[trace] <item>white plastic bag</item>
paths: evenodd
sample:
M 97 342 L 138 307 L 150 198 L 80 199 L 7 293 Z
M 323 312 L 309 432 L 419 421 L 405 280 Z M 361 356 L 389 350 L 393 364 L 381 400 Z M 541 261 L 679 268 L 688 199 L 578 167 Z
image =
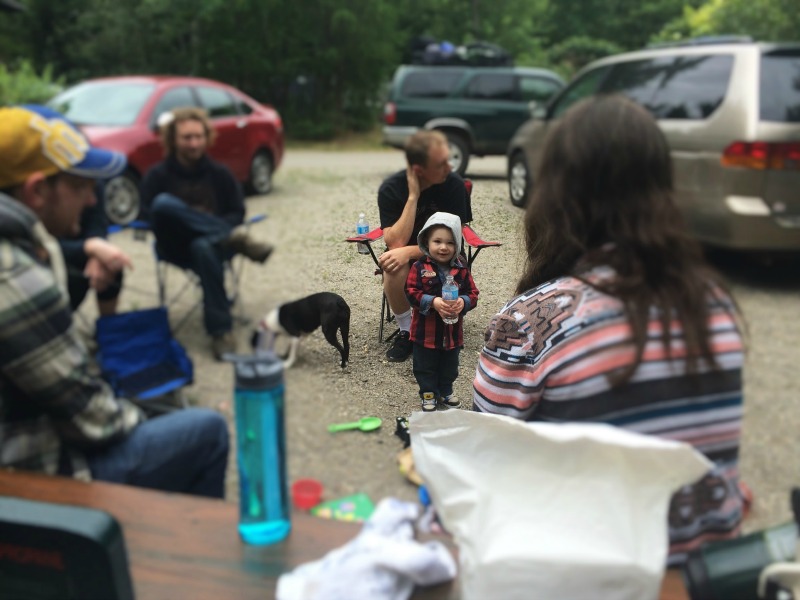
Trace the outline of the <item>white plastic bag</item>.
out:
M 504 599 L 639 600 L 657 599 L 665 567 L 668 547 L 667 512 L 671 494 L 682 486 L 698 480 L 712 464 L 689 445 L 641 435 L 603 424 L 563 424 L 527 423 L 506 417 L 458 410 L 413 414 L 409 424 L 416 469 L 424 480 L 445 528 L 451 532 L 459 549 L 462 600 Z

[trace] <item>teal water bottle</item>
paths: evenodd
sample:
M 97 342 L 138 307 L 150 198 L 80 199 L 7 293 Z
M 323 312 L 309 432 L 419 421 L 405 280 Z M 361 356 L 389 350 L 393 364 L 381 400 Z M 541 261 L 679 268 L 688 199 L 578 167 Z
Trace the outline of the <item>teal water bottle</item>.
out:
M 232 359 L 235 369 L 235 415 L 237 439 L 237 460 L 239 472 L 240 513 L 239 530 L 242 539 L 248 544 L 263 545 L 278 542 L 287 536 L 291 528 L 285 452 L 283 364 L 273 353 L 260 352 L 252 356 L 238 356 Z

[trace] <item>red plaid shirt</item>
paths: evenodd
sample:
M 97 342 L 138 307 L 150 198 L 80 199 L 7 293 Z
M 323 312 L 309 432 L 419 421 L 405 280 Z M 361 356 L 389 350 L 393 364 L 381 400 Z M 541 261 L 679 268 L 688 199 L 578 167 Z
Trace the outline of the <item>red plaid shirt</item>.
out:
M 413 309 L 410 337 L 411 341 L 431 349 L 452 350 L 463 347 L 463 315 L 476 306 L 479 292 L 469 270 L 459 258 L 456 267 L 442 268 L 427 255 L 411 266 L 405 287 L 406 295 Z M 443 284 L 448 274 L 453 275 L 454 280 L 459 287 L 459 297 L 464 300 L 464 308 L 456 324 L 446 325 L 439 314 L 432 306 L 433 299 L 441 294 Z

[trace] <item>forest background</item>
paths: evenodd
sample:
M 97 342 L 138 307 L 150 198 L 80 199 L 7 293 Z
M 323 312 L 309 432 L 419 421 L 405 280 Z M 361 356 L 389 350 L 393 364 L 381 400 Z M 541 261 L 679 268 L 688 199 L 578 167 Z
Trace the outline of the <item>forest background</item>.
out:
M 653 44 L 709 35 L 747 35 L 762 41 L 800 41 L 800 14 L 793 0 L 292 0 L 18 0 L 28 9 L 19 13 L 0 12 L 0 104 L 45 101 L 59 89 L 87 78 L 120 74 L 162 74 L 202 76 L 223 81 L 280 110 L 289 138 L 326 140 L 346 133 L 374 130 L 381 115 L 386 89 L 397 66 L 409 61 L 413 41 L 423 35 L 458 46 L 478 40 L 497 44 L 510 53 L 516 65 L 550 68 L 569 78 L 582 66 L 596 58 Z

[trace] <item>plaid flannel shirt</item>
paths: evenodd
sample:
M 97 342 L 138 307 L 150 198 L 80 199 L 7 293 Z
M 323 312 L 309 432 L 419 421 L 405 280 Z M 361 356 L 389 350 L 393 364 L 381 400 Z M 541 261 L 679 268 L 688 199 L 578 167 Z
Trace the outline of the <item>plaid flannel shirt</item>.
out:
M 476 306 L 479 293 L 469 270 L 459 256 L 455 267 L 442 268 L 427 255 L 411 265 L 406 284 L 406 295 L 413 309 L 410 336 L 411 341 L 430 349 L 451 350 L 463 347 L 463 315 Z M 458 322 L 452 325 L 446 325 L 437 311 L 432 308 L 434 298 L 441 295 L 443 284 L 448 274 L 452 274 L 455 282 L 459 287 L 459 297 L 464 300 L 464 308 L 459 317 Z
M 140 410 L 126 400 L 116 399 L 111 389 L 103 380 L 88 373 L 89 359 L 86 349 L 75 331 L 67 297 L 62 256 L 57 243 L 29 210 L 17 201 L 0 194 L 0 466 L 55 474 L 59 473 L 87 480 L 90 476 L 84 452 L 105 446 L 124 436 L 145 418 Z

